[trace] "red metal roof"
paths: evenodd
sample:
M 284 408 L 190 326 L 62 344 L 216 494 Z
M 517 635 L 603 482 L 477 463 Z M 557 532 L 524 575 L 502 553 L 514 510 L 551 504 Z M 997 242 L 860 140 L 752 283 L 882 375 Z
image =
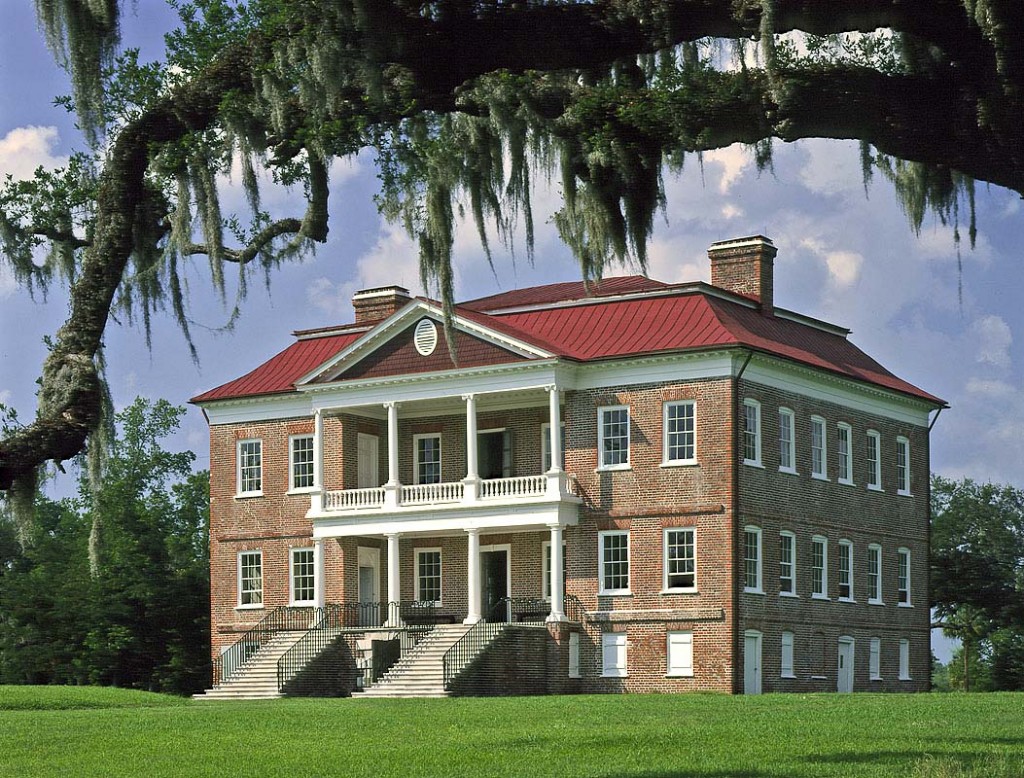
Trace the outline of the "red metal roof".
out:
M 840 334 L 779 316 L 767 316 L 739 301 L 709 293 L 699 285 L 678 288 L 640 276 L 607 279 L 592 286 L 588 297 L 581 281 L 524 289 L 475 300 L 457 306 L 455 314 L 563 358 L 586 361 L 678 351 L 728 347 L 746 347 L 943 405 L 942 400 L 893 375 Z M 199 402 L 293 391 L 296 380 L 329 360 L 358 339 L 370 335 L 374 329 L 300 340 L 252 372 L 192 399 Z M 535 306 L 532 310 L 501 311 Z M 644 297 L 644 291 L 662 293 Z M 611 300 L 593 300 L 610 295 Z M 622 300 L 620 295 L 637 295 Z

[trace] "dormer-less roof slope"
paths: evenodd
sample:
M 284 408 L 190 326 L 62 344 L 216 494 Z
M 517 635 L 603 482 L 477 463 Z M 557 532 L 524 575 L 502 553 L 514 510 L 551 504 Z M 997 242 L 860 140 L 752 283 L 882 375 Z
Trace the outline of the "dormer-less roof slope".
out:
M 844 337 L 845 331 L 826 325 L 816 326 L 780 312 L 767 317 L 743 298 L 704 284 L 671 285 L 639 276 L 608 279 L 585 286 L 582 282 L 562 283 L 516 290 L 456 305 L 456 317 L 526 343 L 564 359 L 584 362 L 714 348 L 744 347 L 905 394 L 942 407 L 944 401 L 893 375 Z M 296 382 L 364 336 L 371 337 L 371 330 L 312 337 L 308 335 L 246 376 L 193 398 L 194 403 L 294 391 Z

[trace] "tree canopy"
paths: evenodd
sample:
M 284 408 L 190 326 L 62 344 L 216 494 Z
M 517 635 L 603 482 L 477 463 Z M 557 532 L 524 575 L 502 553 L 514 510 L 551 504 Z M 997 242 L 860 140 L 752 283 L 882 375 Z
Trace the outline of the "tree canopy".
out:
M 229 268 L 236 268 L 243 293 L 251 274 L 303 254 L 328 236 L 330 162 L 368 150 L 375 153 L 381 181 L 380 209 L 419 241 L 423 283 L 451 306 L 453 223 L 463 209 L 474 219 L 485 250 L 489 228 L 506 242 L 522 224 L 529 252 L 533 233 L 531 182 L 543 175 L 559 182 L 563 201 L 553 220 L 587 277 L 598 276 L 611 260 L 644 264 L 654 216 L 665 203 L 662 170 L 683 165 L 686 155 L 744 142 L 762 166 L 770 165 L 772 143 L 812 137 L 859 139 L 866 181 L 875 170 L 893 181 L 913 227 L 929 212 L 958 224 L 961 208 L 969 212 L 973 240 L 973 182 L 991 182 L 1024 193 L 1024 19 L 1015 0 L 278 0 L 168 0 L 180 11 L 181 25 L 167 37 L 165 60 L 144 63 L 135 49 L 120 47 L 118 0 L 35 0 L 50 47 L 72 75 L 73 93 L 65 102 L 77 114 L 88 144 L 64 169 L 0 186 L 0 258 L 30 290 L 65 281 L 70 287 L 71 309 L 42 368 L 36 419 L 9 427 L 0 440 L 0 490 L 28 506 L 39 466 L 73 457 L 87 445 L 97 473 L 106 411 L 101 345 L 111 315 L 148 325 L 153 311 L 170 307 L 188 337 L 182 268 L 198 260 L 208 263 L 211 283 L 222 291 Z M 270 214 L 260 202 L 259 171 L 280 182 L 303 185 L 309 205 L 302 214 Z M 239 215 L 222 213 L 216 178 L 237 162 L 252 212 Z

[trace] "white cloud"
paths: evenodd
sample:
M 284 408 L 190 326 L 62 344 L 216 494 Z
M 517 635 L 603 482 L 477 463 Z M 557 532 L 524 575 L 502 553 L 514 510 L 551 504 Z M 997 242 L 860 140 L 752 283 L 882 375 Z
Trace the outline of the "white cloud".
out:
M 799 244 L 810 251 L 826 264 L 831 284 L 841 288 L 846 288 L 851 286 L 859 280 L 864 258 L 861 254 L 852 251 L 831 249 L 820 240 L 812 238 L 806 238 Z
M 0 300 L 10 296 L 16 290 L 17 286 L 14 277 L 9 268 L 0 264 Z
M 806 155 L 806 160 L 799 172 L 799 178 L 805 187 L 815 193 L 828 195 L 853 194 L 863 197 L 863 177 L 858 153 L 849 153 L 848 149 L 856 150 L 852 144 L 839 145 L 834 142 L 819 140 L 810 140 L 800 144 Z
M 743 215 L 743 210 L 731 203 L 726 203 L 721 209 L 722 216 L 726 219 L 733 219 Z
M 306 289 L 307 301 L 314 307 L 332 316 L 340 316 L 347 312 L 350 302 L 351 294 L 347 294 L 347 284 L 336 284 L 326 277 L 318 277 L 313 280 Z
M 0 391 L 0 405 L 9 405 L 14 393 L 9 389 L 5 389 Z
M 1018 390 L 1010 384 L 1003 381 L 995 380 L 986 380 L 974 377 L 969 378 L 965 387 L 966 392 L 973 395 L 994 400 L 1001 400 L 1013 396 Z
M 728 147 L 703 153 L 703 163 L 706 171 L 709 166 L 721 169 L 718 185 L 718 189 L 721 194 L 727 193 L 732 186 L 752 163 L 751 152 L 745 147 L 739 144 L 734 144 Z
M 973 322 L 970 328 L 970 334 L 975 344 L 977 362 L 988 364 L 1007 369 L 1011 364 L 1009 349 L 1013 341 L 1012 333 L 1009 326 L 1002 317 L 989 315 Z
M 39 166 L 49 169 L 57 168 L 67 163 L 68 158 L 64 156 L 55 156 L 52 152 L 59 142 L 58 128 L 51 126 L 28 126 L 12 129 L 0 141 L 0 177 L 10 174 L 16 179 L 23 180 L 31 178 Z

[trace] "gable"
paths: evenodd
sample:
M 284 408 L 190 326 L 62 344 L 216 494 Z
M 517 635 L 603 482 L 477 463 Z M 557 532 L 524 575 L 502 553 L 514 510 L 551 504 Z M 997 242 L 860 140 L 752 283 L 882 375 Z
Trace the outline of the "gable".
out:
M 381 377 L 391 375 L 431 372 L 525 361 L 523 356 L 461 331 L 456 332 L 457 365 L 451 358 L 442 322 L 432 317 L 421 317 L 337 376 L 333 380 L 350 380 Z M 426 318 L 433 322 L 437 330 L 437 343 L 431 354 L 424 356 L 418 352 L 414 340 L 415 327 L 422 318 Z

